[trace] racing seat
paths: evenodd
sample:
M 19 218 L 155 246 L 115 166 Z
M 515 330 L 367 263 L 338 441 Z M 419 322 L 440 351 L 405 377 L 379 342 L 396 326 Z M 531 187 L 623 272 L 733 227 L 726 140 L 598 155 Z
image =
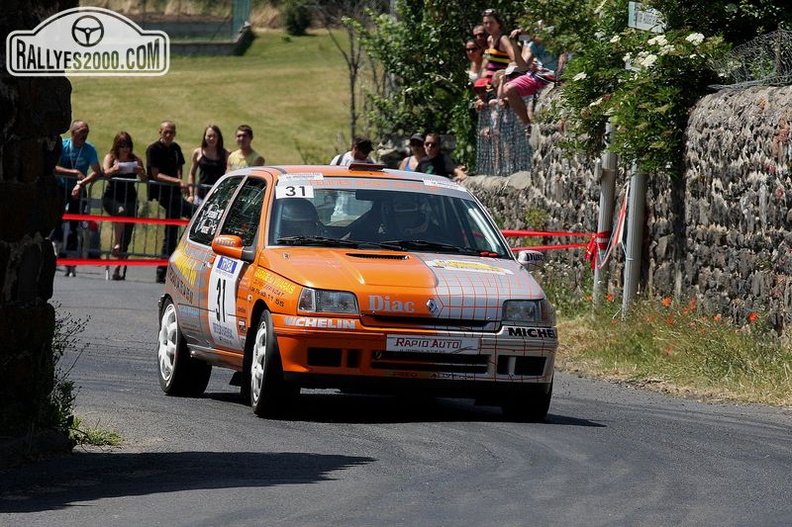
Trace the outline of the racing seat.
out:
M 284 237 L 301 236 L 324 236 L 324 225 L 320 222 L 317 210 L 311 201 L 303 198 L 284 198 L 277 201 L 278 211 L 279 228 L 276 231 L 275 239 Z

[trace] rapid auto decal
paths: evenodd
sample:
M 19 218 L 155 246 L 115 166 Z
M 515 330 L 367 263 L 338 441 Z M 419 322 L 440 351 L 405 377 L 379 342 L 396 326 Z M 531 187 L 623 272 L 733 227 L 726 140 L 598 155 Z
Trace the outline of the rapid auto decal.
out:
M 480 339 L 476 338 L 461 337 L 457 338 L 443 337 L 430 337 L 407 335 L 387 335 L 386 351 L 410 352 L 459 353 L 465 351 L 479 351 L 480 347 Z
M 501 275 L 508 274 L 514 274 L 511 270 L 491 265 L 475 262 L 456 260 L 429 260 L 425 263 L 431 267 L 439 269 L 444 269 L 462 271 L 484 273 L 497 274 Z

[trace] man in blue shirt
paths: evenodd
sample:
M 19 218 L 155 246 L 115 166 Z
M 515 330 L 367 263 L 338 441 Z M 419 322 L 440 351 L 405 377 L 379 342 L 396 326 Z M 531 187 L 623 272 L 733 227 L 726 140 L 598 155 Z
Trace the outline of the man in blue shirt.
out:
M 96 148 L 86 141 L 89 133 L 89 128 L 86 122 L 79 120 L 74 120 L 70 128 L 70 138 L 63 139 L 61 155 L 58 163 L 55 168 L 59 193 L 63 196 L 65 212 L 75 214 L 87 212 L 87 208 L 80 206 L 87 195 L 80 182 L 88 175 L 90 169 L 98 174 L 103 175 Z M 54 230 L 52 236 L 53 241 L 65 244 L 65 252 L 70 256 L 75 257 L 78 246 L 78 221 L 72 220 L 65 225 L 61 222 Z M 76 276 L 75 266 L 68 266 L 66 270 L 66 276 Z M 75 187 L 79 189 L 77 193 L 73 192 Z

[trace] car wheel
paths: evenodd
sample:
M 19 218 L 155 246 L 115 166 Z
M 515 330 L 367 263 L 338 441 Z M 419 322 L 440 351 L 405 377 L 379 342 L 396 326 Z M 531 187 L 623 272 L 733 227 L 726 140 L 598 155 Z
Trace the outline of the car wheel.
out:
M 283 415 L 295 398 L 299 391 L 299 387 L 287 384 L 283 378 L 283 369 L 270 313 L 265 310 L 261 314 L 255 336 L 250 351 L 250 368 L 249 372 L 250 388 L 250 401 L 255 414 L 261 417 L 275 417 Z
M 169 299 L 162 311 L 158 337 L 158 348 L 157 352 L 159 379 L 162 390 L 168 395 L 187 396 L 197 397 L 203 394 L 208 384 L 212 367 L 208 363 L 192 358 L 179 328 L 174 304 Z
M 521 390 L 517 390 L 505 400 L 501 403 L 502 410 L 507 419 L 523 422 L 543 422 L 546 418 L 549 409 L 553 388 L 552 381 L 546 394 L 526 394 Z

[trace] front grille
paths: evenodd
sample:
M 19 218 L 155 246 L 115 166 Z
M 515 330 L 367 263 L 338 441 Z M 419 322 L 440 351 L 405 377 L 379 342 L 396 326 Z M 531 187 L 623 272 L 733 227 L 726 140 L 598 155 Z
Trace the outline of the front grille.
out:
M 500 375 L 533 376 L 542 376 L 544 372 L 546 358 L 530 356 L 520 357 L 508 356 L 500 355 L 498 359 L 496 371 Z
M 413 371 L 470 374 L 487 374 L 488 362 L 488 355 L 449 354 L 439 353 L 424 353 L 381 351 L 377 351 L 372 356 L 371 367 L 377 369 L 387 369 Z
M 307 361 L 309 366 L 332 367 L 341 367 L 342 350 L 337 348 L 325 348 L 309 347 L 307 351 Z
M 410 328 L 486 332 L 490 332 L 494 333 L 500 330 L 500 323 L 493 321 L 457 319 L 441 319 L 429 317 L 415 317 L 372 315 L 364 315 L 360 318 L 363 326 L 372 327 Z

